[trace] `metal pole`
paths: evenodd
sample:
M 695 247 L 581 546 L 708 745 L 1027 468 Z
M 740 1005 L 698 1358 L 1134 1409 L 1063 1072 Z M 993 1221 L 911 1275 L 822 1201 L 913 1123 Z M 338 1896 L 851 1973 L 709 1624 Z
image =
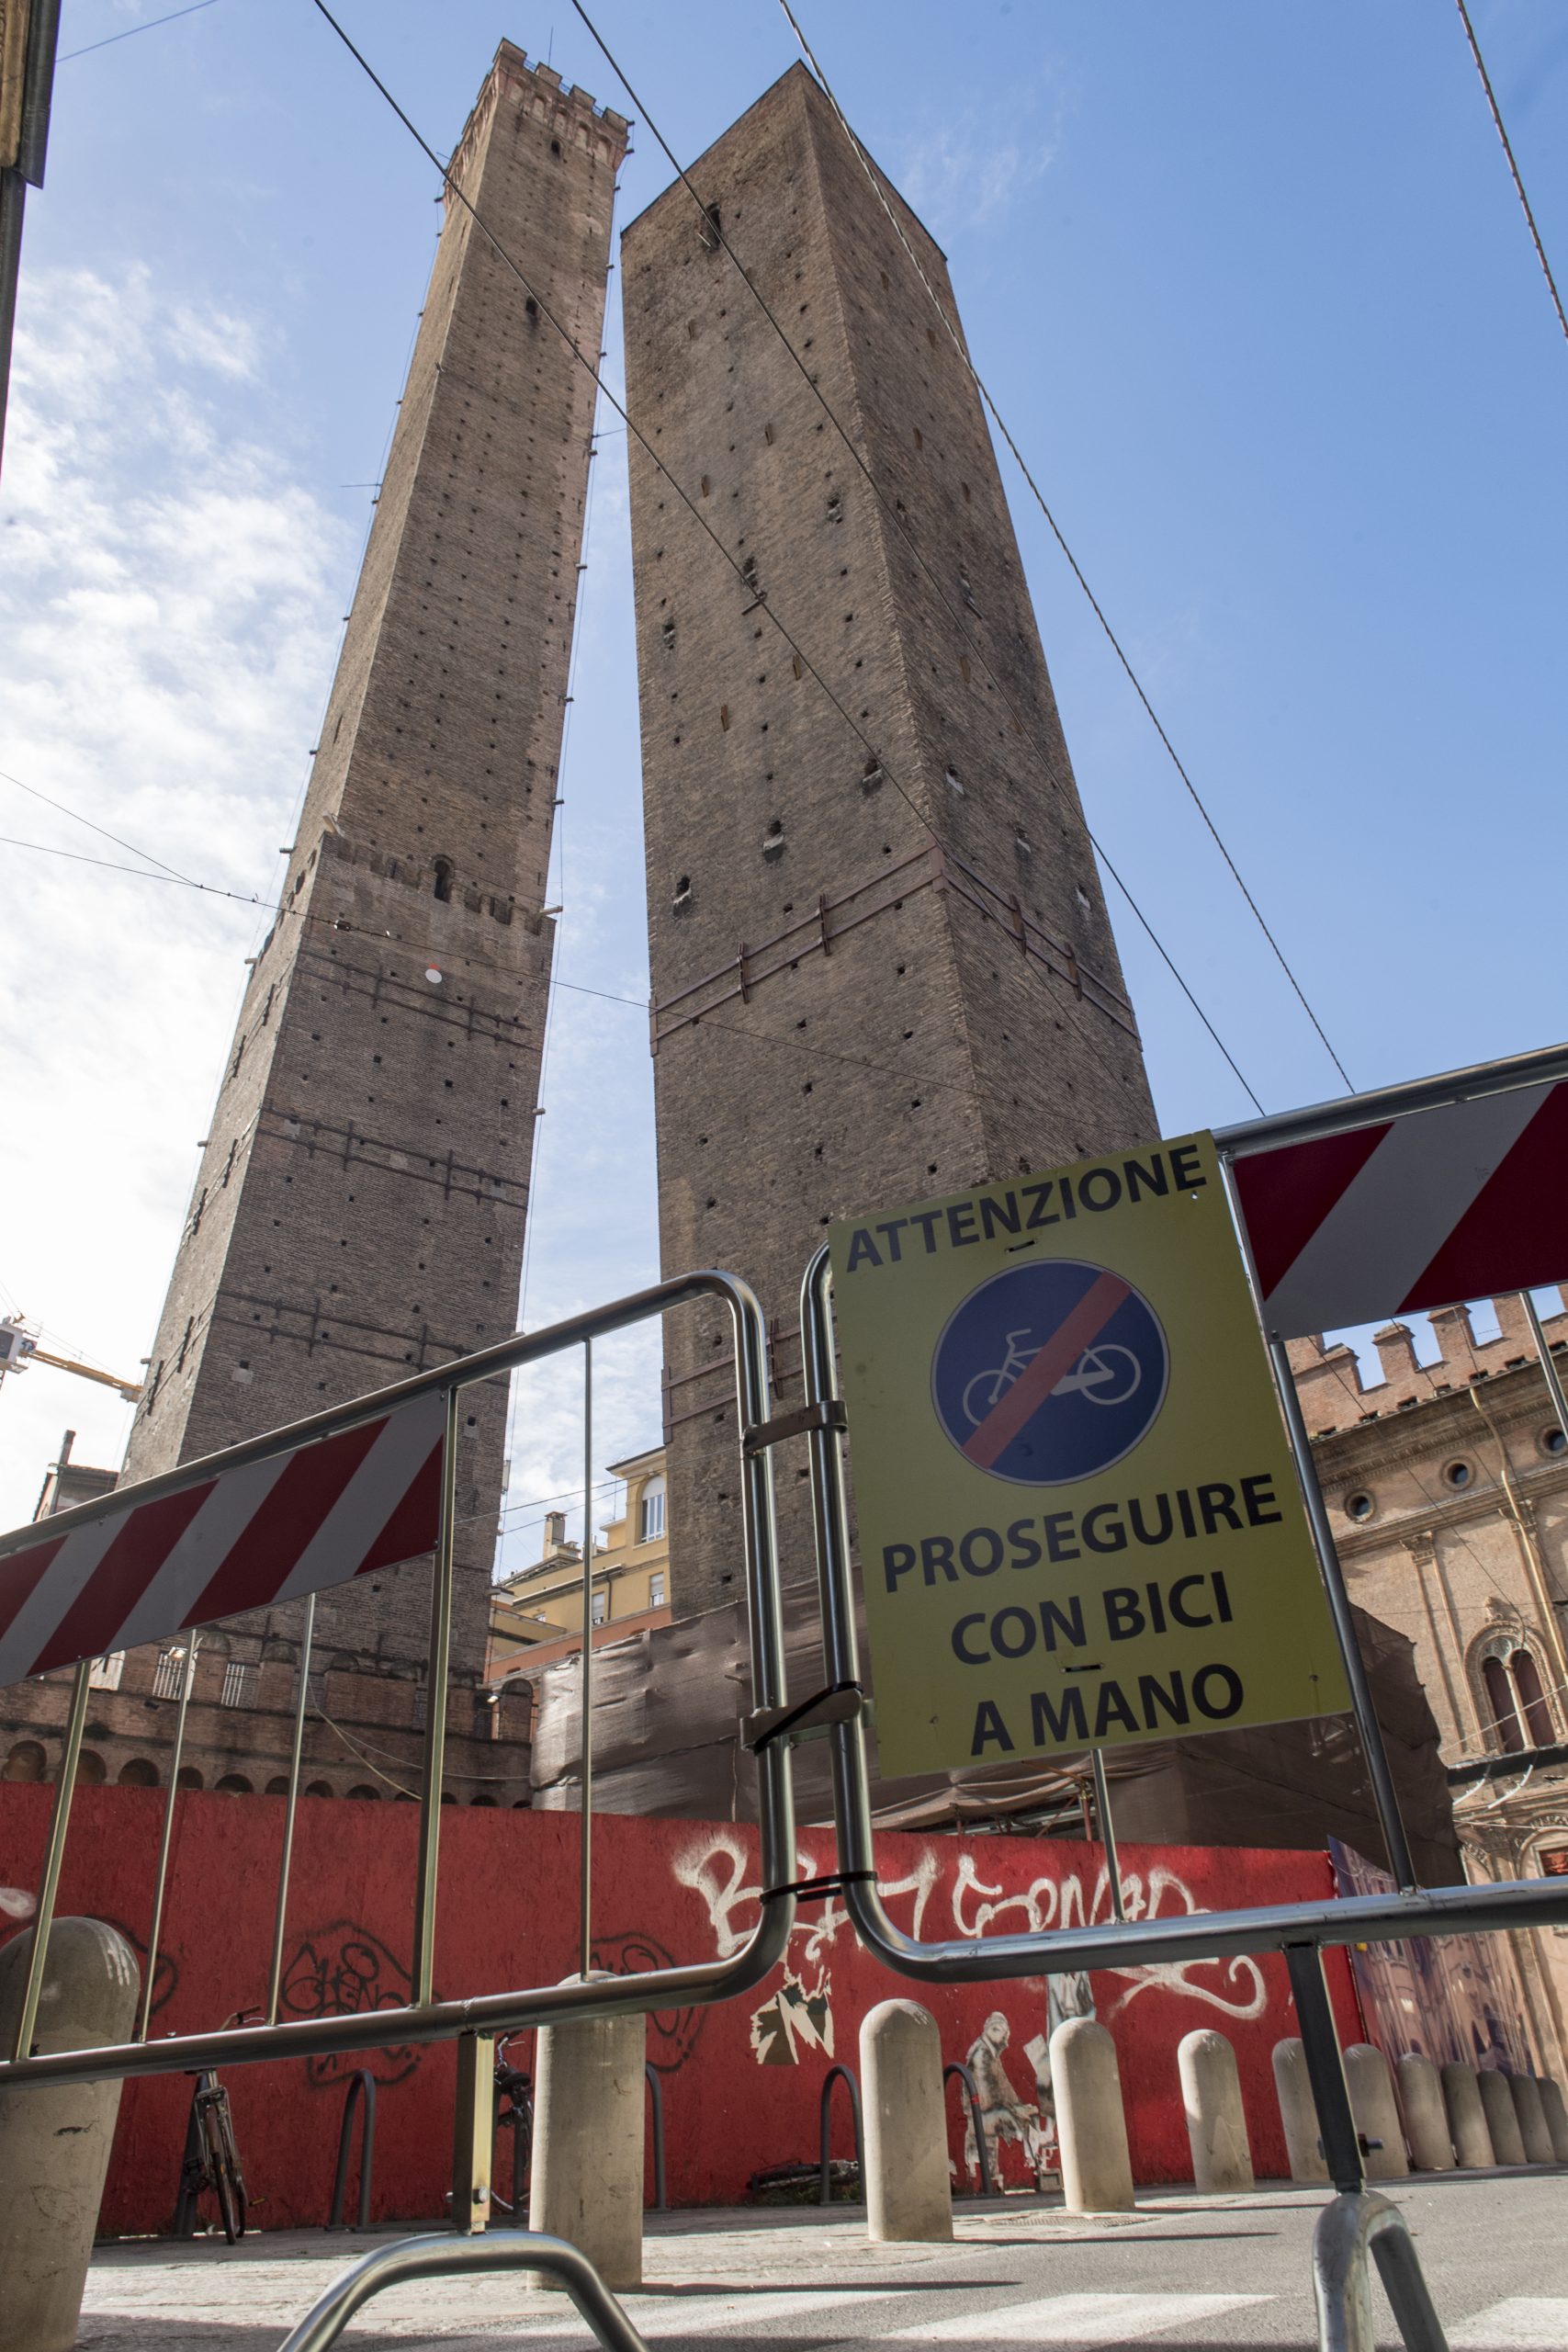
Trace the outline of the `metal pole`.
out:
M 580 1918 L 580 1965 L 582 1981 L 587 1982 L 592 1961 L 592 1353 L 591 1338 L 583 1341 L 583 1425 L 584 1508 L 582 1547 L 583 1581 L 582 1588 L 581 1709 Z
M 189 1636 L 177 1709 L 156 1875 L 141 2017 L 135 2039 L 145 2041 L 150 2025 L 167 1875 L 187 1712 L 193 1686 L 199 1634 L 194 1631 Z
M 1419 1883 L 1400 1810 L 1396 1789 L 1356 1636 L 1351 1606 L 1317 1477 L 1309 1438 L 1283 1340 L 1269 1338 L 1269 1348 L 1291 1447 L 1347 1676 L 1390 1866 L 1402 1892 L 1413 1891 Z
M 1359 2194 L 1364 2188 L 1364 2166 L 1319 1948 L 1314 1942 L 1289 1942 L 1284 1949 L 1308 2077 L 1319 2121 L 1323 2155 L 1331 2177 L 1341 2193 Z
M 1555 1361 L 1532 1298 L 1528 1292 L 1521 1292 L 1518 1295 L 1527 1316 L 1549 1393 L 1564 1435 L 1568 1437 L 1568 1401 Z
M 1352 1611 L 1284 1340 L 1266 1331 L 1275 1384 L 1345 1671 L 1390 1866 L 1401 1892 L 1414 1891 L 1419 1883 L 1404 1824 L 1392 1771 L 1356 1636 Z M 1235 1194 L 1229 1154 L 1220 1151 L 1219 1163 L 1248 1286 L 1260 1326 L 1264 1329 L 1259 1288 Z
M 30 2054 L 77 1770 L 89 1693 L 89 1679 L 94 1660 L 83 1659 L 75 1668 L 66 1736 L 51 1815 L 47 1849 L 35 1917 L 28 1970 L 12 2055 L 17 2061 Z
M 460 1389 L 455 1383 L 446 1391 L 439 1531 L 431 1596 L 426 1729 L 421 1804 L 419 1864 L 414 1922 L 413 2004 L 420 2007 L 432 2001 L 442 1790 L 446 1718 L 455 1550 L 457 1463 Z
M 1098 1820 L 1101 1841 L 1105 1850 L 1112 1913 L 1117 1922 L 1124 1922 L 1126 1917 L 1122 1887 L 1119 1857 L 1110 1800 L 1108 1781 L 1101 1749 L 1093 1747 L 1090 1751 Z
M 303 1735 L 308 1702 L 316 1599 L 313 1591 L 307 1596 L 299 1660 L 290 1763 L 276 1900 L 265 2022 L 269 2027 L 276 2024 L 280 1999 L 287 1908 L 301 1767 Z

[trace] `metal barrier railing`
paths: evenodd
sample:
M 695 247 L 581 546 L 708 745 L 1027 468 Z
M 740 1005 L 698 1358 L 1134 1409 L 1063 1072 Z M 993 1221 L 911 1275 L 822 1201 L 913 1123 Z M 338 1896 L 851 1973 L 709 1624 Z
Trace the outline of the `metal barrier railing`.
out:
M 356 2107 L 360 2114 L 359 2178 L 355 2225 L 363 2232 L 370 2223 L 375 2147 L 377 2084 L 369 2069 L 355 2069 L 348 2081 L 339 2136 L 333 2196 L 326 2229 L 332 2232 L 343 2227 L 351 2156 L 353 2126 Z
M 974 2192 L 976 2196 L 988 2199 L 993 2193 L 989 2157 L 976 2088 L 970 2068 L 959 2062 L 949 2062 L 942 2069 L 943 2090 L 951 2080 L 957 2079 L 964 2088 L 976 2145 L 977 2186 Z
M 852 2070 L 843 2064 L 834 2064 L 824 2077 L 819 2102 L 818 2203 L 825 2208 L 832 2202 L 830 2137 L 832 2096 L 835 2083 L 841 2080 L 846 2086 L 850 2103 L 858 2180 L 859 2203 L 866 2200 L 866 2175 L 864 2151 L 863 2106 L 858 2081 Z
M 1122 1969 L 1275 1950 L 1286 1958 L 1328 2169 L 1347 2214 L 1367 2199 L 1364 2168 L 1322 1964 L 1324 1947 L 1568 1923 L 1568 1882 L 1547 1879 L 1429 1889 L 1416 1884 L 1306 1438 L 1281 1395 L 1325 1582 L 1343 1604 L 1332 1610 L 1356 1715 L 1401 1888 L 1396 1893 L 1085 1926 L 1066 1930 L 928 1943 L 907 1935 L 889 1918 L 878 1890 L 864 1733 L 862 1683 L 851 1574 L 851 1544 L 843 1452 L 847 1421 L 838 1380 L 829 1254 L 825 1245 L 811 1260 L 801 1284 L 801 1335 L 822 1630 L 824 1689 L 834 1703 L 818 1717 L 809 1704 L 796 1711 L 784 1738 L 825 1726 L 829 1746 L 838 1852 L 835 1881 L 860 1942 L 888 1968 L 919 1982 L 946 1985 L 1058 1972 Z M 1420 2276 L 1415 2251 L 1394 2252 L 1388 2238 L 1405 2225 L 1392 2206 L 1358 2231 L 1343 2216 L 1336 2227 L 1351 2250 L 1337 2272 L 1342 2300 L 1364 2292 L 1366 2248 L 1371 2243 L 1386 2277 Z M 1410 2352 L 1440 2352 L 1442 2335 L 1425 2334 L 1413 2293 L 1399 2312 Z M 1334 2345 L 1360 2346 L 1348 2318 Z
M 276 2014 L 305 1699 L 303 1655 L 265 2022 L 85 2050 L 29 2054 L 87 1708 L 89 1661 L 78 1666 L 37 1909 L 31 1959 L 15 2054 L 0 2065 L 0 2086 L 122 2078 L 430 2042 L 460 2034 L 717 2003 L 756 1986 L 784 1954 L 794 1920 L 795 1839 L 789 1746 L 784 1739 L 760 1744 L 755 1751 L 764 1901 L 755 1930 L 739 1951 L 724 1959 L 617 1975 L 586 1969 L 578 1980 L 441 2003 L 432 1996 L 456 1528 L 456 1466 L 460 1396 L 466 1387 L 578 1347 L 583 1350 L 586 1432 L 590 1450 L 592 1342 L 706 1297 L 724 1302 L 733 1328 L 745 1572 L 753 1702 L 761 1711 L 787 1709 L 771 1453 L 795 1425 L 771 1422 L 765 1326 L 756 1297 L 741 1280 L 717 1270 L 700 1270 L 528 1335 L 519 1336 L 64 1514 L 51 1524 L 63 1536 L 140 1504 L 353 1429 L 421 1396 L 443 1398 L 446 1428 L 439 1530 L 431 1592 L 429 1701 L 422 1782 L 412 2002 L 400 2007 L 278 2022 Z M 583 1705 L 579 1923 L 586 1939 L 592 1917 L 592 1720 Z M 587 1622 L 582 1653 L 585 1699 L 591 1695 L 592 1647 Z M 154 1908 L 161 1913 L 165 1838 Z
M 505 2230 L 476 2236 L 423 2235 L 397 2240 L 368 2254 L 331 2284 L 310 2312 L 288 2335 L 279 2352 L 327 2352 L 354 2313 L 376 2294 L 413 2278 L 457 2276 L 469 2272 L 539 2271 L 564 2288 L 598 2342 L 609 2352 L 649 2352 L 648 2346 L 592 2264 L 575 2247 L 564 2240 L 523 2230 Z

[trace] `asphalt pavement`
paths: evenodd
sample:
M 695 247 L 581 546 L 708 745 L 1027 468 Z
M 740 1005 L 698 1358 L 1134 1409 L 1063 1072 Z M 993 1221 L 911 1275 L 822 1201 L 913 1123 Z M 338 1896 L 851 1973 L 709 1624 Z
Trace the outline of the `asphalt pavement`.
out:
M 852 2352 L 865 2343 L 966 2346 L 1167 2347 L 1167 2352 L 1314 2352 L 1309 2244 L 1325 2192 L 1275 2184 L 1245 2198 L 1201 2199 L 1189 2192 L 1144 2191 L 1135 2215 L 1068 2216 L 1056 2197 L 957 2204 L 953 2245 L 871 2246 L 857 2209 L 701 2211 L 648 2216 L 644 2290 L 622 2300 L 654 2352 Z M 79 2342 L 85 2352 L 271 2352 L 343 2267 L 391 2233 L 288 2233 L 243 2241 L 127 2241 L 98 2249 L 89 2280 Z M 1568 2167 L 1420 2178 L 1384 2187 L 1405 2211 L 1452 2352 L 1568 2352 Z M 590 2335 L 562 2297 L 495 2275 L 393 2287 L 365 2308 L 344 2333 L 344 2352 L 401 2352 L 515 2344 L 532 2352 L 592 2352 Z M 1401 2341 L 1378 2289 L 1379 2346 Z

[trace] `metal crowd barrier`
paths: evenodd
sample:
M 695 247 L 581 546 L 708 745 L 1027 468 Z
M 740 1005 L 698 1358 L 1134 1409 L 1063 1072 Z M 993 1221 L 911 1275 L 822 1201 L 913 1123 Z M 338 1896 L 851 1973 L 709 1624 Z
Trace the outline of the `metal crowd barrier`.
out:
M 277 1891 L 268 2007 L 265 2022 L 40 2055 L 29 2054 L 86 1713 L 89 1663 L 79 1666 L 40 1885 L 28 1982 L 15 2053 L 0 2066 L 0 2086 L 115 2079 L 297 2059 L 728 2000 L 760 1984 L 784 1952 L 794 1920 L 796 1866 L 789 1743 L 774 1739 L 756 1751 L 761 1869 L 770 1897 L 748 1942 L 732 1957 L 619 1975 L 590 1970 L 592 1899 L 592 1663 L 590 1579 L 585 1578 L 580 1883 L 581 1974 L 571 1982 L 440 2003 L 433 1997 L 437 1874 L 456 1535 L 456 1460 L 464 1388 L 578 1347 L 584 1369 L 585 1486 L 592 1492 L 592 1343 L 704 1297 L 723 1300 L 733 1324 L 746 1583 L 754 1703 L 761 1709 L 788 1709 L 770 1449 L 793 1431 L 793 1420 L 772 1424 L 764 1319 L 753 1292 L 733 1274 L 703 1269 L 528 1335 L 522 1335 L 61 1515 L 53 1524 L 63 1535 L 134 1505 L 352 1429 L 420 1396 L 441 1395 L 446 1407 L 440 1525 L 431 1593 L 429 1698 L 422 1787 L 412 2003 L 397 2008 L 278 2022 L 277 2007 L 305 1707 L 309 1634 L 302 1657 L 284 1845 Z M 169 1839 L 164 1834 L 153 1913 L 160 1917 Z M 156 1965 L 155 1939 L 148 1960 L 149 1984 Z
M 888 1917 L 878 1892 L 851 1568 L 851 1543 L 843 1453 L 847 1422 L 838 1378 L 827 1245 L 814 1254 L 801 1283 L 801 1333 L 823 1644 L 822 1704 L 796 1708 L 784 1739 L 825 1727 L 830 1752 L 840 1895 L 859 1939 L 883 1964 L 917 1982 L 945 1984 L 1277 1951 L 1286 1958 L 1329 2175 L 1339 2195 L 1320 2218 L 1314 2253 L 1323 2352 L 1370 2352 L 1369 2247 L 1388 2282 L 1408 2352 L 1443 2352 L 1444 2342 L 1400 2211 L 1369 2193 L 1321 1960 L 1324 1947 L 1568 1924 L 1568 1881 L 1548 1879 L 1433 1888 L 1419 1885 L 1353 1627 L 1346 1588 L 1282 1341 L 1266 1331 L 1280 1401 L 1398 1892 L 1101 1925 L 1060 1931 L 931 1943 L 907 1936 Z M 1568 1075 L 1568 1053 L 1558 1049 L 1218 1131 L 1215 1140 L 1229 1187 L 1231 1161 L 1247 1152 L 1372 1124 L 1387 1117 Z

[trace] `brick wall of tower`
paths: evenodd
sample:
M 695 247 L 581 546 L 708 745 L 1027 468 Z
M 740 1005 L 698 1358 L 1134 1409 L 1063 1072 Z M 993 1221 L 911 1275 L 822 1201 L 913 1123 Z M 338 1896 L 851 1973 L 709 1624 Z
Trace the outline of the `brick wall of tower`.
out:
M 667 1274 L 694 1264 L 729 1264 L 754 1283 L 781 1336 L 774 1362 L 785 1402 L 799 1400 L 794 1323 L 800 1274 L 830 1216 L 1145 1137 L 1155 1126 L 1142 1061 L 993 453 L 976 395 L 890 222 L 813 80 L 794 68 L 693 168 L 692 177 L 874 479 L 883 504 L 683 187 L 670 189 L 626 232 L 623 250 L 629 405 L 656 454 L 696 504 L 697 519 L 634 442 L 632 504 L 644 757 L 662 1254 Z M 739 1522 L 726 1334 L 717 1319 L 694 1313 L 671 1323 L 668 1354 L 673 1589 L 679 1609 L 703 1609 L 738 1596 Z M 811 1573 L 804 1468 L 789 1461 L 780 1477 L 785 1576 Z M 898 216 L 951 316 L 955 314 L 942 254 L 895 196 Z M 704 527 L 752 575 L 740 581 Z
M 530 295 L 452 196 L 276 922 L 251 974 L 133 1430 L 125 1476 L 139 1478 L 492 1341 L 513 1329 L 553 934 L 542 914 L 591 447 L 594 387 L 549 316 L 592 356 L 600 347 L 614 187 L 627 125 L 503 42 L 452 161 L 457 183 L 530 281 Z M 468 1392 L 459 1474 L 460 1542 L 453 1665 L 471 1679 L 483 1664 L 488 1583 L 501 1490 L 504 1385 Z M 418 1673 L 426 1651 L 426 1576 L 415 1566 L 321 1599 L 317 1641 L 352 1660 Z M 239 1622 L 261 1655 L 273 1623 L 261 1615 Z

